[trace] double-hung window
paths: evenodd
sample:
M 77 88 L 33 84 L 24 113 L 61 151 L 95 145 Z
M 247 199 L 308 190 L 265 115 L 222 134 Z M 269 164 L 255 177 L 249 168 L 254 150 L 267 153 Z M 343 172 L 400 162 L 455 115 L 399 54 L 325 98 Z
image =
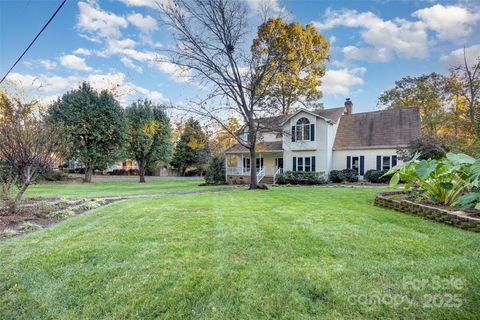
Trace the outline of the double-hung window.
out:
M 293 171 L 315 172 L 316 171 L 315 166 L 316 157 L 314 156 L 311 157 L 293 157 Z
M 395 155 L 382 156 L 378 155 L 376 161 L 376 169 L 379 170 L 387 170 L 397 165 L 397 156 Z

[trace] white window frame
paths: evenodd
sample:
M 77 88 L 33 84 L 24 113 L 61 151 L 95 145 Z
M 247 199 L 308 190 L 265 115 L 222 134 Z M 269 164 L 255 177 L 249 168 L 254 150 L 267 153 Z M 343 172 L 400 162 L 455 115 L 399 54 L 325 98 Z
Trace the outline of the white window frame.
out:
M 295 124 L 295 141 L 310 141 L 311 135 L 311 131 L 310 133 L 311 127 L 311 123 L 309 119 L 305 117 L 301 117 L 303 118 L 298 119 Z M 305 127 L 309 127 L 307 128 L 308 132 L 308 136 L 306 140 L 305 138 L 305 131 L 306 133 Z M 303 123 L 299 124 L 300 120 L 301 120 L 304 119 L 309 122 L 307 123 Z M 301 132 L 300 136 L 300 140 L 299 137 L 299 132 Z
M 303 157 L 296 157 L 296 171 L 298 172 L 313 172 L 312 169 L 312 157 L 314 156 L 307 156 Z M 300 166 L 299 165 L 299 161 L 301 158 L 302 164 L 301 166 L 302 170 L 299 170 Z M 307 170 L 306 159 L 309 159 L 308 171 Z
M 390 170 L 388 169 L 392 168 L 392 155 L 386 155 L 382 155 L 381 158 L 381 163 L 380 170 Z M 389 159 L 388 168 L 384 168 L 384 158 L 385 158 L 388 157 Z
M 360 174 L 360 160 L 361 156 L 359 155 L 353 155 L 355 156 L 350 156 L 350 169 L 355 170 L 356 170 L 358 175 Z M 356 168 L 354 168 L 354 158 L 357 158 L 358 160 L 358 167 Z

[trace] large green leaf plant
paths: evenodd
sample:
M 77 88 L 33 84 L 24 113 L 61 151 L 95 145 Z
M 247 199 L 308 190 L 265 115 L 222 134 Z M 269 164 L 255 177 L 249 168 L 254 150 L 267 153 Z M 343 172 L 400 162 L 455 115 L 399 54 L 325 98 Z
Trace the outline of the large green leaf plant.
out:
M 463 208 L 474 207 L 480 210 L 480 193 L 479 188 L 480 166 L 480 159 L 476 159 L 464 154 L 447 153 L 445 158 L 438 160 L 433 159 L 419 160 L 420 155 L 418 152 L 412 159 L 396 166 L 390 169 L 384 176 L 391 175 L 390 187 L 396 187 L 400 181 L 405 182 L 404 190 L 412 192 L 434 204 L 440 204 L 450 207 L 459 205 Z

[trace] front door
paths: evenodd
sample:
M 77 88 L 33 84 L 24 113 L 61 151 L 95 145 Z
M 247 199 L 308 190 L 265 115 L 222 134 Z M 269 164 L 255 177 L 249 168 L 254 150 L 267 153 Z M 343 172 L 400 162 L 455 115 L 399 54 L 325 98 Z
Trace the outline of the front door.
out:
M 276 157 L 275 162 L 276 169 L 283 169 L 283 158 L 277 158 Z

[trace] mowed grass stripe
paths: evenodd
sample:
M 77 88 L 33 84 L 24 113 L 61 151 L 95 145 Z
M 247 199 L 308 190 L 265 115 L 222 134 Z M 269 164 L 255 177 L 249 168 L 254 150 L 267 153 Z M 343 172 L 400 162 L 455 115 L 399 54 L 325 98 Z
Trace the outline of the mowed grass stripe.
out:
M 373 195 L 379 190 L 304 187 L 300 188 L 276 188 L 266 191 L 242 191 L 123 201 L 70 220 L 43 231 L 1 243 L 0 250 L 3 265 L 0 271 L 0 289 L 6 293 L 0 301 L 0 315 L 4 318 L 138 318 L 189 319 L 328 318 L 475 318 L 479 311 L 480 272 L 478 268 L 480 235 L 372 206 Z M 437 293 L 428 289 L 414 290 L 404 286 L 404 276 L 423 279 L 456 277 L 465 280 L 465 287 L 457 292 L 447 289 L 438 293 L 460 294 L 463 302 L 462 308 L 424 308 L 423 295 Z M 351 304 L 349 297 L 361 295 L 405 295 L 415 300 L 410 307 L 380 304 L 366 305 Z

